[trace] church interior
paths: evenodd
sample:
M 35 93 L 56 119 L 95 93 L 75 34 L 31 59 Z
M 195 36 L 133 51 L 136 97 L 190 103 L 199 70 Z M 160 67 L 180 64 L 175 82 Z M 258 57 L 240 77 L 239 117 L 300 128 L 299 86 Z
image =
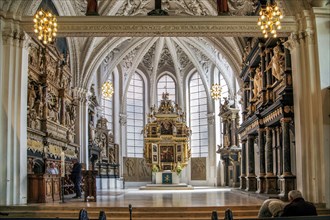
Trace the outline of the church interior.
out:
M 38 217 L 37 210 L 50 208 L 54 211 L 43 217 L 52 217 L 59 212 L 59 218 L 71 218 L 70 212 L 85 208 L 96 218 L 101 207 L 114 219 L 129 219 L 123 213 L 131 203 L 141 214 L 148 209 L 150 213 L 137 215 L 135 219 L 153 219 L 151 214 L 159 211 L 172 213 L 155 219 L 177 219 L 175 212 L 182 219 L 210 219 L 212 210 L 222 210 L 219 216 L 224 216 L 226 206 L 243 219 L 255 218 L 263 201 L 269 198 L 278 198 L 287 202 L 290 190 L 299 190 L 306 200 L 315 204 L 320 215 L 330 215 L 330 1 L 323 0 L 120 0 L 0 0 L 0 212 L 13 217 Z M 83 199 L 72 199 L 76 189 L 71 177 L 73 159 L 77 159 L 82 166 L 82 182 Z M 264 14 L 272 4 L 276 4 L 271 23 L 264 22 Z M 54 174 L 46 173 L 53 163 L 58 171 Z

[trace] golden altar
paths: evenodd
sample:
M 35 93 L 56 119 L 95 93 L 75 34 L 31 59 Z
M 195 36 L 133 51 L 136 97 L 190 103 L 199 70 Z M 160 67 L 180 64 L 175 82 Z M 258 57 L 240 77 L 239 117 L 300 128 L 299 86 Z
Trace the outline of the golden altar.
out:
M 189 144 L 189 140 L 191 133 L 190 128 L 186 125 L 185 118 L 185 114 L 180 107 L 169 99 L 169 93 L 163 93 L 161 103 L 157 109 L 156 106 L 151 107 L 148 116 L 148 122 L 144 128 L 143 132 L 144 138 L 144 156 L 146 163 L 152 167 L 153 172 L 157 172 L 165 170 L 170 170 L 179 174 L 180 174 L 183 168 L 187 165 L 191 155 L 191 150 Z

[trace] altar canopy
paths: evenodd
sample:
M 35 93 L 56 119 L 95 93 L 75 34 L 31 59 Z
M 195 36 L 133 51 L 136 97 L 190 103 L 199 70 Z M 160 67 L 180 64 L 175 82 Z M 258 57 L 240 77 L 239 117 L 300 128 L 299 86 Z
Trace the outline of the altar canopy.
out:
M 186 124 L 185 114 L 180 107 L 169 99 L 169 93 L 165 92 L 162 96 L 162 99 L 159 107 L 154 106 L 150 108 L 150 112 L 148 115 L 148 122 L 143 131 L 144 133 L 144 157 L 148 165 L 152 166 L 153 171 L 157 171 L 170 170 L 179 174 L 188 163 L 191 156 L 191 150 L 189 144 L 189 139 L 191 134 L 191 130 Z

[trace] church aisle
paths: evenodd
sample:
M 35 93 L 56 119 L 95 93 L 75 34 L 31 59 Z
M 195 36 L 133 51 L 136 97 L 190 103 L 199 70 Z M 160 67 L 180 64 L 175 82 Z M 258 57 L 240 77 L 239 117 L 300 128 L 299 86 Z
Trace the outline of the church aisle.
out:
M 230 188 L 194 187 L 194 190 L 140 190 L 137 188 L 102 190 L 97 192 L 97 202 L 83 202 L 83 199 L 72 199 L 72 196 L 65 196 L 66 203 L 64 204 L 56 202 L 44 204 L 37 204 L 40 206 L 65 206 L 72 205 L 82 207 L 128 207 L 129 203 L 134 207 L 180 207 L 227 206 L 238 206 L 261 205 L 263 201 L 262 199 L 246 195 L 242 195 L 232 192 Z

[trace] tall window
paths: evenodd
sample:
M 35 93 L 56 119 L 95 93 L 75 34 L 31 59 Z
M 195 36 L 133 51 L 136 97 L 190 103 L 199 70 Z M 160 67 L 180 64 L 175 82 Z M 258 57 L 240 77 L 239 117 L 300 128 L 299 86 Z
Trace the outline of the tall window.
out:
M 229 92 L 229 90 L 226 82 L 222 74 L 219 73 L 220 84 L 221 90 L 221 99 L 225 98 L 224 97 L 228 98 Z
M 167 75 L 162 76 L 159 80 L 157 84 L 157 100 L 159 104 L 162 99 L 162 94 L 167 91 L 169 94 L 169 99 L 173 101 L 175 104 L 175 99 L 176 93 L 175 88 L 176 90 L 175 83 L 172 77 L 166 74 Z
M 141 133 L 144 125 L 144 101 L 143 103 L 144 97 L 144 84 L 142 79 L 139 74 L 135 73 L 132 78 L 128 89 L 126 102 L 127 106 L 127 127 L 126 125 L 127 131 L 127 157 L 143 157 L 143 137 Z
M 113 95 L 110 99 L 106 99 L 102 96 L 101 100 L 101 104 L 103 112 L 103 116 L 107 119 L 108 123 L 107 124 L 108 129 L 111 129 L 113 132 Z M 113 74 L 110 74 L 108 81 L 113 82 Z
M 189 91 L 190 109 L 190 126 L 192 131 L 191 140 L 191 147 L 192 157 L 208 157 L 208 133 L 207 110 L 207 98 L 204 86 L 200 77 L 196 72 L 191 78 L 189 83 L 189 87 L 190 93 Z

